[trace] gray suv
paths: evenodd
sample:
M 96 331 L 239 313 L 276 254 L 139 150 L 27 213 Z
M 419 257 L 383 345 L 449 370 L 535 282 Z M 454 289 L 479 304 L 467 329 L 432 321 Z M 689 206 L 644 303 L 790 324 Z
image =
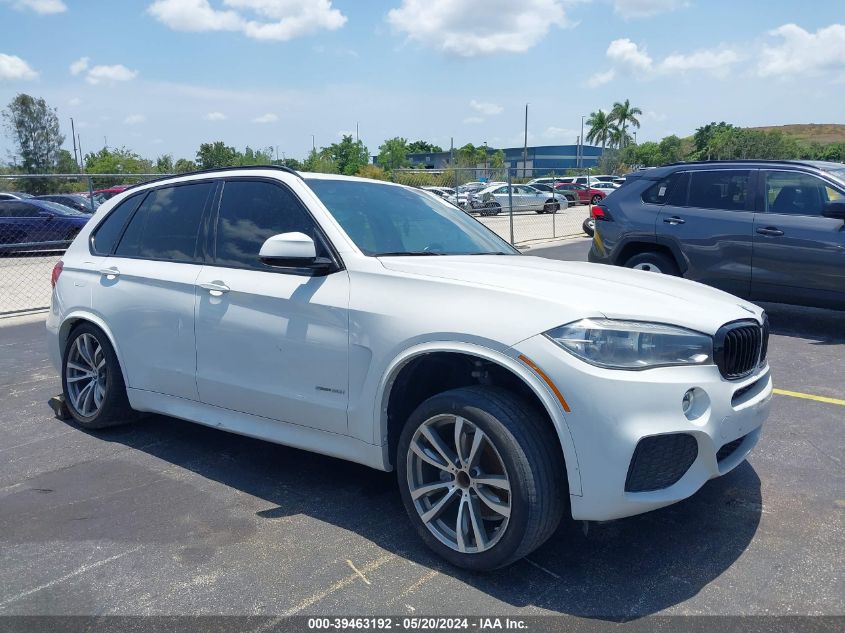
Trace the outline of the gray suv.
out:
M 831 162 L 742 160 L 674 164 L 629 175 L 623 187 L 591 209 L 597 225 L 588 260 L 679 276 L 698 281 L 754 301 L 768 301 L 840 309 L 845 309 L 845 165 Z

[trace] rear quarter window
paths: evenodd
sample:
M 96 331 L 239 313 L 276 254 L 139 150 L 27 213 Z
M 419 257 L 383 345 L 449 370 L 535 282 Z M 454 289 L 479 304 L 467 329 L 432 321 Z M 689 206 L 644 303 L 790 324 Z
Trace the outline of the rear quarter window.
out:
M 661 205 L 666 204 L 671 194 L 673 189 L 679 182 L 682 178 L 682 172 L 676 172 L 656 182 L 645 190 L 642 194 L 642 201 L 648 204 L 654 204 Z
M 144 199 L 146 191 L 125 200 L 109 213 L 95 230 L 91 239 L 91 252 L 98 255 L 111 255 L 129 219 Z

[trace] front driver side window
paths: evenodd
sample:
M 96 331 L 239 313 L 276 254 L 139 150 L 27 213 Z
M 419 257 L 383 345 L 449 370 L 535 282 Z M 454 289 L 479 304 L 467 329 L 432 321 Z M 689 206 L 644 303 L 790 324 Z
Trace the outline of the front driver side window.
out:
M 244 180 L 230 180 L 225 182 L 217 223 L 215 263 L 221 266 L 279 272 L 279 268 L 266 265 L 259 260 L 258 255 L 264 241 L 274 235 L 292 232 L 303 233 L 314 239 L 317 257 L 330 257 L 329 253 L 313 221 L 294 194 L 287 188 L 266 181 Z
M 768 171 L 766 175 L 765 201 L 766 212 L 779 214 L 813 216 L 820 216 L 826 203 L 832 201 L 842 201 L 843 195 L 815 176 L 799 172 L 781 171 Z

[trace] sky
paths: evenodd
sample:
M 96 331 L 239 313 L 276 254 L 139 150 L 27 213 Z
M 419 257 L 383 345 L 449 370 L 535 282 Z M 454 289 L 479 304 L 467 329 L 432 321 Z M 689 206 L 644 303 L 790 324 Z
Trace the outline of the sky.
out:
M 163 154 L 193 159 L 200 143 L 221 140 L 240 149 L 272 147 L 289 158 L 303 158 L 313 145 L 325 146 L 356 130 L 373 155 L 385 138 L 423 139 L 443 146 L 487 143 L 492 147 L 522 146 L 526 102 L 530 145 L 574 144 L 584 115 L 626 99 L 643 110 L 637 141 L 658 140 L 668 134 L 688 135 L 705 122 L 724 120 L 741 126 L 845 122 L 845 0 L 403 0 L 0 0 L 0 107 L 22 92 L 43 98 L 57 110 L 70 149 L 70 117 L 74 119 L 85 152 L 122 145 L 150 159 Z M 6 160 L 13 145 L 5 133 L 0 138 L 0 158 Z

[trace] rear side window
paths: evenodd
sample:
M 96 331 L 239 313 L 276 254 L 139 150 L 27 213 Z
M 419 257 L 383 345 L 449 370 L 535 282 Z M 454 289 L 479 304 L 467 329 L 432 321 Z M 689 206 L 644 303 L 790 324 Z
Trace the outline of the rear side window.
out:
M 318 258 L 330 256 L 312 219 L 292 192 L 286 188 L 272 183 L 261 181 L 236 180 L 225 182 L 217 223 L 216 236 L 215 263 L 221 266 L 272 271 L 278 272 L 280 268 L 264 265 L 258 257 L 262 244 L 271 236 L 283 233 L 298 232 L 306 234 L 314 240 Z
M 125 200 L 108 214 L 96 229 L 92 237 L 91 248 L 94 254 L 103 255 L 111 255 L 127 221 L 144 199 L 145 194 L 139 194 Z
M 683 179 L 683 172 L 675 172 L 658 181 L 644 191 L 641 197 L 644 203 L 661 205 L 666 204 L 673 190 Z
M 719 171 L 692 171 L 690 175 L 690 186 L 687 206 L 709 209 L 717 209 L 735 211 L 747 210 L 750 170 L 721 170 Z
M 118 246 L 115 255 L 178 262 L 191 262 L 197 260 L 197 240 L 203 211 L 214 190 L 214 183 L 198 183 L 194 184 L 159 188 L 150 192 L 130 221 Z

